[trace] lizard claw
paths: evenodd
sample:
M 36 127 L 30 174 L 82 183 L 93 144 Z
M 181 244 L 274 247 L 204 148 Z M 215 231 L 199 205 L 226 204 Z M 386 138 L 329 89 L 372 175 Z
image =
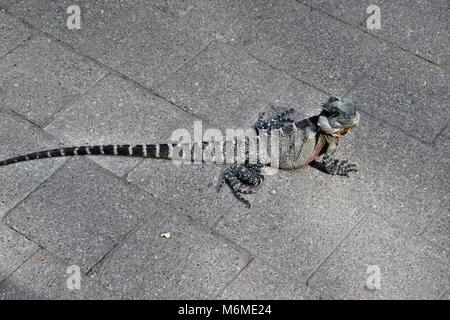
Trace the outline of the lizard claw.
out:
M 226 181 L 225 174 L 222 174 L 222 175 L 218 184 L 216 188 L 217 192 L 220 192 L 222 188 Z
M 353 172 L 357 172 L 356 165 L 352 163 L 350 163 L 346 160 L 340 161 L 336 160 L 334 166 L 334 167 L 331 172 L 332 175 L 335 175 L 349 177 L 348 173 Z

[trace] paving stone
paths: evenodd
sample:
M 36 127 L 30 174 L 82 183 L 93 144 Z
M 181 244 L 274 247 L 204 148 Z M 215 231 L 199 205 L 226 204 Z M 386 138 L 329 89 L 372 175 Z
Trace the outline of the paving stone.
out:
M 247 128 L 249 119 L 253 118 L 272 98 L 287 87 L 292 80 L 285 74 L 273 69 L 242 52 L 219 42 L 214 42 L 193 61 L 178 71 L 174 76 L 157 88 L 158 93 L 197 116 L 220 128 Z
M 156 0 L 155 4 L 161 11 L 169 13 L 198 30 L 203 30 L 215 38 L 230 42 L 239 41 L 240 37 L 245 36 L 245 33 L 251 32 L 252 28 L 257 24 L 275 20 L 279 23 L 286 23 L 286 12 L 296 13 L 298 19 L 309 11 L 308 7 L 294 0 L 256 0 L 246 1 L 224 0 Z
M 343 299 L 438 299 L 449 283 L 449 260 L 448 253 L 431 245 L 424 241 L 389 225 L 379 217 L 369 215 L 349 236 L 325 262 L 309 281 L 309 286 L 320 290 L 333 298 Z M 378 266 L 380 271 L 380 290 L 368 289 L 366 283 L 368 278 L 375 275 L 374 271 L 368 271 L 369 266 Z
M 0 283 L 10 274 L 14 271 L 25 261 L 39 249 L 37 245 L 27 239 L 23 236 L 1 223 L 0 228 Z
M 422 1 L 395 0 L 397 1 L 383 1 L 381 8 L 381 29 L 371 31 L 376 35 L 393 42 L 402 47 L 414 53 L 433 61 L 438 64 L 444 65 L 448 67 L 450 64 L 450 54 L 448 49 L 450 46 L 450 40 L 448 30 L 448 23 L 450 16 L 450 12 L 447 0 Z
M 62 300 L 97 299 L 116 299 L 118 298 L 108 291 L 89 277 L 81 274 L 80 283 L 80 289 L 68 289 L 69 278 L 74 275 L 74 271 L 68 270 L 71 265 L 65 263 L 51 256 L 45 250 L 41 250 L 30 258 L 17 270 L 3 282 L 0 285 L 0 300 L 45 300 L 49 299 Z
M 22 22 L 8 14 L 0 11 L 0 57 L 11 51 L 25 41 L 31 34 L 31 30 L 25 26 Z M 0 7 L 3 5 L 0 1 Z
M 439 212 L 437 216 L 433 221 L 426 229 L 423 235 L 424 237 L 432 242 L 437 244 L 445 248 L 450 249 L 450 241 L 449 237 L 450 227 L 450 209 L 449 207 Z
M 380 6 L 383 2 L 383 0 L 317 0 L 302 0 L 302 2 L 306 3 L 314 8 L 325 12 L 339 19 L 343 20 L 352 24 L 357 25 L 361 24 L 370 14 L 367 14 L 367 8 L 371 5 L 376 5 Z
M 217 191 L 218 184 L 225 166 L 209 164 L 202 165 L 198 164 L 185 164 L 177 165 L 171 161 L 150 159 L 145 161 L 131 172 L 127 177 L 128 181 L 142 188 L 151 194 L 156 198 L 181 211 L 185 214 L 205 224 L 212 226 L 222 215 L 227 213 L 227 209 L 236 204 L 236 200 L 228 189 Z
M 103 81 L 84 96 L 68 110 L 58 115 L 55 119 L 45 130 L 61 140 L 67 145 L 124 144 L 144 144 L 169 142 L 173 131 L 182 128 L 189 130 L 194 124 L 195 118 L 178 108 L 173 106 L 131 82 L 115 76 L 110 76 Z M 109 157 L 90 157 L 95 161 L 120 176 L 123 176 L 143 160 L 137 158 Z
M 368 75 L 349 93 L 357 102 L 359 107 L 367 112 L 396 126 L 424 141 L 431 142 L 446 124 L 448 120 L 449 109 L 448 102 L 450 98 L 450 74 L 441 71 L 438 67 L 404 51 L 392 50 L 387 54 L 376 64 Z
M 153 88 L 166 79 L 169 75 L 177 70 L 193 57 L 207 45 L 209 38 L 170 15 L 159 10 L 154 6 L 142 3 L 135 6 L 112 23 L 106 24 L 98 31 L 97 35 L 91 38 L 84 47 L 83 52 L 95 58 L 103 63 L 124 74 L 143 85 Z
M 8 8 L 15 3 L 19 1 L 20 0 L 0 0 L 0 10 L 5 11 L 7 11 Z
M 287 172 L 282 171 L 276 176 L 271 176 L 262 189 L 253 199 L 251 209 L 246 209 L 243 205 L 235 207 L 224 215 L 215 228 L 218 232 L 247 249 L 253 254 L 276 267 L 285 270 L 300 280 L 305 280 L 314 269 L 333 249 L 357 222 L 364 210 L 357 201 L 344 203 L 340 201 L 339 197 L 322 182 L 313 180 L 308 168 L 304 170 Z M 276 190 L 276 194 L 270 194 L 269 190 Z
M 349 135 L 342 139 L 336 154 L 337 159 L 348 160 L 357 164 L 359 172 L 348 179 L 340 177 L 331 177 L 314 169 L 308 173 L 312 178 L 320 181 L 339 193 L 339 197 L 345 202 L 355 201 L 355 193 L 359 203 L 377 212 L 393 222 L 417 234 L 421 232 L 431 221 L 435 215 L 436 211 L 447 207 L 446 203 L 448 186 L 448 161 L 437 151 L 400 132 L 388 125 L 362 112 L 361 117 L 361 126 L 357 128 Z M 277 109 L 293 107 L 306 116 L 311 116 L 319 113 L 321 109 L 320 103 L 326 98 L 314 91 L 307 91 L 305 86 L 298 83 L 293 83 L 288 90 L 280 94 L 272 105 Z M 309 102 L 309 97 L 314 97 L 316 104 Z M 359 106 L 360 100 L 356 100 Z
M 246 48 L 251 54 L 277 68 L 284 70 L 324 91 L 337 95 L 342 95 L 353 86 L 356 82 L 386 50 L 387 46 L 383 43 L 361 31 L 313 10 L 309 15 L 289 24 L 281 24 L 271 23 L 258 25 L 259 32 L 253 34 L 252 38 L 246 42 Z
M 109 157 L 40 160 L 0 168 L 0 218 L 12 228 L 0 224 L 0 298 L 90 299 L 95 298 L 173 299 L 220 298 L 232 299 L 315 298 L 373 299 L 378 298 L 449 299 L 448 214 L 449 167 L 448 146 L 448 38 L 444 38 L 448 16 L 444 2 L 370 1 L 381 6 L 382 29 L 368 34 L 365 25 L 367 1 L 280 0 L 223 1 L 215 0 L 108 0 L 79 2 L 83 13 L 82 30 L 66 30 L 68 1 L 0 0 L 0 9 L 8 6 L 13 13 L 0 12 L 0 97 L 0 159 L 28 152 L 74 144 L 167 142 L 173 130 L 182 127 L 191 131 L 194 119 L 204 119 L 204 127 L 235 128 L 252 125 L 259 111 L 272 113 L 292 106 L 304 116 L 316 115 L 328 94 L 352 96 L 361 110 L 362 124 L 340 143 L 336 157 L 356 162 L 360 171 L 349 178 L 331 177 L 311 168 L 268 176 L 256 195 L 245 196 L 253 202 L 250 210 L 235 199 L 227 188 L 218 193 L 214 190 L 223 166 L 207 165 L 177 166 L 169 161 L 128 159 Z M 30 37 L 31 31 L 12 15 L 19 17 L 84 54 L 89 55 L 152 90 L 145 89 L 115 75 L 106 76 L 107 72 L 62 44 L 37 34 Z M 82 275 L 82 291 L 68 291 L 66 267 L 78 264 L 84 272 L 95 266 L 89 277 Z M 381 291 L 371 291 L 365 287 L 368 265 L 381 266 Z M 385 52 L 389 44 L 376 39 L 386 39 L 413 53 L 397 49 Z M 151 90 L 180 106 L 183 110 L 152 94 Z M 38 245 L 46 248 L 31 258 Z M 160 238 L 163 232 L 170 232 L 171 238 Z M 47 128 L 47 134 L 31 122 Z M 432 60 L 437 66 L 413 54 Z
M 76 263 L 86 271 L 97 262 L 128 232 L 145 216 L 153 211 L 155 206 L 149 195 L 113 175 L 87 159 L 74 158 L 69 161 L 49 179 L 42 184 L 26 199 L 13 209 L 7 219 L 7 223 L 60 258 Z
M 321 112 L 322 104 L 328 100 L 329 96 L 322 92 L 310 86 L 299 81 L 294 80 L 285 91 L 281 92 L 270 104 L 270 107 L 277 112 L 291 108 L 293 108 L 301 115 L 305 118 L 315 116 Z
M 64 0 L 56 1 L 40 0 L 30 1 L 24 0 L 18 2 L 9 8 L 10 12 L 26 21 L 35 27 L 52 36 L 78 49 L 82 49 L 84 44 L 92 37 L 95 36 L 104 25 L 116 20 L 122 14 L 131 8 L 139 0 L 107 0 L 95 1 L 91 0 L 83 1 Z M 68 7 L 72 5 L 79 5 L 81 13 L 80 29 L 68 29 L 67 22 L 72 13 L 67 13 Z
M 1 107 L 13 110 L 40 126 L 43 127 L 49 123 L 56 113 L 65 109 L 99 80 L 106 75 L 106 71 L 87 60 L 76 55 L 56 42 L 42 36 L 38 35 L 28 41 L 26 45 L 20 47 L 0 61 L 0 72 L 3 76 L 0 80 L 0 96 L 3 102 Z
M 335 157 L 342 160 L 346 159 L 357 164 L 358 172 L 349 179 L 341 177 L 331 177 L 316 170 L 311 171 L 312 179 L 317 179 L 328 185 L 331 189 L 339 192 L 339 196 L 344 202 L 356 200 L 361 204 L 383 216 L 394 224 L 408 230 L 414 234 L 420 233 L 431 221 L 437 211 L 447 206 L 449 185 L 448 180 L 448 170 L 449 160 L 432 148 L 402 133 L 388 125 L 362 112 L 361 117 L 361 125 L 341 141 Z
M 303 286 L 299 283 L 288 279 L 256 258 L 231 284 L 229 284 L 222 294 L 217 299 L 244 300 L 252 300 L 256 299 L 267 300 L 305 300 L 318 299 L 318 296 L 309 289 Z
M 52 159 L 50 160 L 42 160 L 11 165 L 0 168 L 0 221 L 5 214 L 24 198 L 59 167 L 63 164 L 64 159 Z M 46 149 L 55 144 L 55 141 L 38 128 L 22 118 L 9 112 L 0 109 L 0 159 L 4 160 L 15 156 Z
M 248 257 L 220 240 L 208 231 L 200 228 L 188 220 L 175 214 L 170 208 L 161 208 L 162 211 L 152 217 L 113 252 L 96 271 L 96 275 L 105 287 L 116 292 L 121 292 L 124 298 L 130 299 L 203 299 L 215 297 L 238 273 L 248 262 Z M 170 232 L 170 238 L 160 237 L 164 232 Z

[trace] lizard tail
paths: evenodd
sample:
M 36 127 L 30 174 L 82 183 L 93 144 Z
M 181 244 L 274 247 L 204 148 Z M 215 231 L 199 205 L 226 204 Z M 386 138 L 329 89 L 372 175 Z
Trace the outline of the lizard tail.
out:
M 120 156 L 126 156 L 165 159 L 172 159 L 173 145 L 171 144 L 149 144 L 147 145 L 106 145 L 88 146 L 72 147 L 48 150 L 37 152 L 11 158 L 0 162 L 0 166 L 4 166 L 15 163 L 40 159 L 70 156 L 85 155 L 97 155 Z

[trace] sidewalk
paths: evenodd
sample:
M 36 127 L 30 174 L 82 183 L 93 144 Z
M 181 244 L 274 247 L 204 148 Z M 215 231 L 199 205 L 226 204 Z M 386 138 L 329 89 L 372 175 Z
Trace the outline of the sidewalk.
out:
M 0 159 L 64 145 L 167 142 L 174 129 L 184 128 L 192 131 L 195 120 L 203 120 L 203 128 L 244 128 L 253 124 L 258 113 L 291 107 L 308 116 L 316 114 L 329 95 L 350 96 L 357 102 L 362 122 L 340 145 L 336 157 L 356 162 L 359 172 L 349 178 L 331 177 L 310 168 L 269 177 L 257 195 L 247 197 L 252 201 L 251 209 L 244 208 L 225 187 L 219 194 L 215 189 L 224 166 L 210 165 L 175 165 L 169 161 L 115 158 L 82 157 L 34 161 L 0 168 L 0 298 L 101 299 L 123 298 L 156 299 L 448 299 L 450 295 L 449 117 L 450 85 L 450 42 L 448 24 L 450 14 L 447 0 L 379 0 L 375 1 L 337 0 L 167 0 L 37 1 L 0 0 Z M 381 8 L 381 30 L 368 30 L 366 8 L 373 3 Z M 67 7 L 75 4 L 81 7 L 81 30 L 67 29 Z M 81 290 L 68 290 L 69 266 L 78 266 L 81 273 Z M 367 278 L 379 275 L 380 289 L 367 289 Z

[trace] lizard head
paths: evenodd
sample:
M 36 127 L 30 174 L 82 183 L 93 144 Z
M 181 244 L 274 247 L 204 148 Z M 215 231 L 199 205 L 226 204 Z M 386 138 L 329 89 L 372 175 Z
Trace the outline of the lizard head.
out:
M 356 106 L 351 100 L 346 98 L 330 97 L 326 103 L 322 106 L 323 108 L 318 120 L 318 125 L 323 133 L 339 138 L 348 134 L 355 127 L 359 125 L 360 115 L 356 110 Z

